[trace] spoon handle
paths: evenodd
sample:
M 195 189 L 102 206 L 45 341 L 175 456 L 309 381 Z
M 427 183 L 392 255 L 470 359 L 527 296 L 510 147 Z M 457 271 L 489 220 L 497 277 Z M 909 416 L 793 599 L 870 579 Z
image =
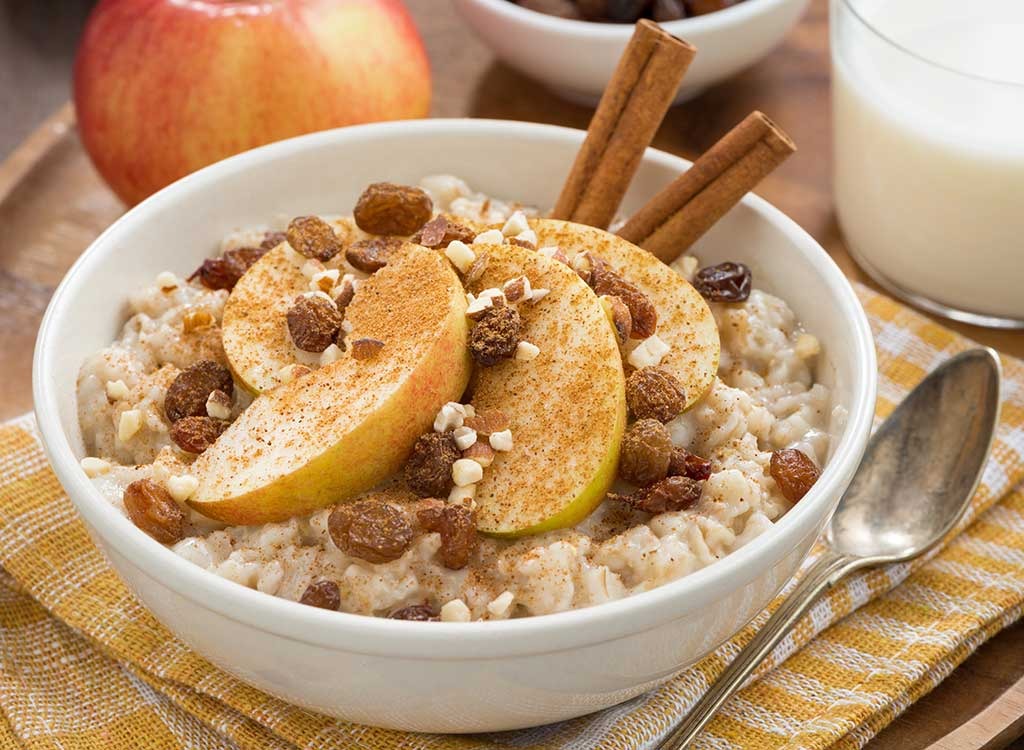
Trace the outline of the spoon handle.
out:
M 657 746 L 658 750 L 680 750 L 688 746 L 721 707 L 741 686 L 825 590 L 859 565 L 858 560 L 829 551 L 810 568 L 800 582 L 686 716 L 671 733 Z

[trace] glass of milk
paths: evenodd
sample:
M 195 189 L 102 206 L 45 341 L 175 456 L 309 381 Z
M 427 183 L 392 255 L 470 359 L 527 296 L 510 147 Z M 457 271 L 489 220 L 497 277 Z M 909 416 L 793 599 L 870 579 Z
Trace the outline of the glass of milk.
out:
M 835 146 L 835 200 L 840 224 L 854 258 L 882 287 L 927 310 L 969 323 L 1006 328 L 1024 328 L 1024 0 L 832 0 L 833 125 Z

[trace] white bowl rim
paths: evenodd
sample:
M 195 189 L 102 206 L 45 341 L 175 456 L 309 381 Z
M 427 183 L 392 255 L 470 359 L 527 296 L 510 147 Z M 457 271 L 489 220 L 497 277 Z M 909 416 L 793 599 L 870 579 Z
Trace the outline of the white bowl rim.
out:
M 66 274 L 49 303 L 38 334 L 33 365 L 33 397 L 44 449 L 60 482 L 87 523 L 129 563 L 184 598 L 246 626 L 306 644 L 349 652 L 430 660 L 475 660 L 520 655 L 535 655 L 596 644 L 649 630 L 708 604 L 759 576 L 813 529 L 821 505 L 828 504 L 860 461 L 871 427 L 875 401 L 875 350 L 867 319 L 848 280 L 819 244 L 786 215 L 758 196 L 748 193 L 742 204 L 785 231 L 821 277 L 853 330 L 853 394 L 843 438 L 813 489 L 769 531 L 716 563 L 652 590 L 587 608 L 511 620 L 425 624 L 320 610 L 253 590 L 205 571 L 149 538 L 108 502 L 86 476 L 60 423 L 56 396 L 41 373 L 55 371 L 60 342 L 54 340 L 57 321 L 83 279 L 93 268 L 104 264 L 119 235 L 176 202 L 178 196 L 268 159 L 276 159 L 337 141 L 358 140 L 380 134 L 481 134 L 506 138 L 583 141 L 584 131 L 554 125 L 468 118 L 402 121 L 354 126 L 305 135 L 257 148 L 201 169 L 154 194 L 119 218 L 90 245 Z M 691 162 L 650 148 L 644 158 L 680 171 Z
M 490 12 L 506 20 L 529 26 L 536 32 L 562 33 L 594 40 L 627 39 L 632 35 L 635 23 L 605 23 L 559 17 L 524 8 L 508 0 L 462 0 L 487 8 Z M 748 22 L 791 0 L 744 0 L 735 5 L 710 13 L 657 24 L 675 37 L 708 33 Z

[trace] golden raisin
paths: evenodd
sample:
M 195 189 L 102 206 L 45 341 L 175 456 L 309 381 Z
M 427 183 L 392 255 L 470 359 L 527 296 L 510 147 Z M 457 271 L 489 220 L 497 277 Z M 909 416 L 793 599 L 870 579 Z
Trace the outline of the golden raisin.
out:
M 624 502 L 639 510 L 654 514 L 687 509 L 695 505 L 700 499 L 704 484 L 685 476 L 671 476 L 656 482 L 648 487 L 641 488 L 627 495 L 609 493 L 609 499 Z
M 378 235 L 411 235 L 423 226 L 431 217 L 433 205 L 429 195 L 420 188 L 383 182 L 372 184 L 365 189 L 354 208 L 353 215 L 357 226 L 365 232 Z
M 639 486 L 645 486 L 664 478 L 668 471 L 673 445 L 667 428 L 655 419 L 641 419 L 634 423 L 626 432 L 623 438 L 620 452 L 619 475 L 626 481 Z
M 328 580 L 320 580 L 310 584 L 299 599 L 299 603 L 314 607 L 337 611 L 340 606 L 340 591 L 336 582 Z
M 685 390 L 676 377 L 662 367 L 650 366 L 633 371 L 626 380 L 626 398 L 628 407 L 635 419 L 652 418 L 664 423 L 672 420 L 682 412 L 686 404 L 686 395 Z
M 163 544 L 174 544 L 185 537 L 185 514 L 164 487 L 149 479 L 141 479 L 131 483 L 124 489 L 123 500 L 127 515 L 135 525 L 155 540 Z
M 171 423 L 188 416 L 207 416 L 206 403 L 212 391 L 219 390 L 230 396 L 234 393 L 233 379 L 229 370 L 224 366 L 212 360 L 200 360 L 179 373 L 168 388 L 165 396 L 164 409 L 167 418 Z
M 812 487 L 820 475 L 820 471 L 811 458 L 798 449 L 783 449 L 772 453 L 770 461 L 770 473 L 785 498 L 792 503 L 799 501 Z
M 632 326 L 631 337 L 639 339 L 647 338 L 655 333 L 658 319 L 657 311 L 649 297 L 636 286 L 605 266 L 599 265 L 594 267 L 591 276 L 591 285 L 596 294 L 618 297 L 629 309 Z
M 522 320 L 517 310 L 509 306 L 490 308 L 474 326 L 469 337 L 469 347 L 472 358 L 483 367 L 492 366 L 503 360 L 512 358 L 515 354 L 522 330 Z
M 286 237 L 289 244 L 295 251 L 308 258 L 314 258 L 323 262 L 328 261 L 340 252 L 342 248 L 339 239 L 330 224 L 316 216 L 301 216 L 293 219 L 287 228 Z
M 402 512 L 388 503 L 375 500 L 365 500 L 337 506 L 328 518 L 328 530 L 334 544 L 347 555 L 375 563 L 383 563 L 398 559 L 407 549 L 413 538 L 413 529 Z
M 421 526 L 427 531 L 439 533 L 441 538 L 440 557 L 443 565 L 450 569 L 460 569 L 466 566 L 478 543 L 475 512 L 466 506 L 452 504 L 425 507 L 418 512 L 417 518 Z
M 342 322 L 342 315 L 330 300 L 318 295 L 299 296 L 287 312 L 287 326 L 293 342 L 298 349 L 309 352 L 322 352 L 335 341 Z
M 668 473 L 673 476 L 685 476 L 695 480 L 705 480 L 709 478 L 712 472 L 712 465 L 711 461 L 691 453 L 683 448 L 675 446 L 672 451 Z
M 428 432 L 418 438 L 404 468 L 404 475 L 409 488 L 421 497 L 446 497 L 452 486 L 452 464 L 462 456 L 451 433 Z
M 201 453 L 208 449 L 226 429 L 229 423 L 206 416 L 188 416 L 174 422 L 170 429 L 170 438 L 178 447 L 187 452 L 197 454 Z
M 404 242 L 400 237 L 383 236 L 357 241 L 346 248 L 345 253 L 346 260 L 355 268 L 366 273 L 373 273 L 386 265 L 390 256 L 402 248 Z

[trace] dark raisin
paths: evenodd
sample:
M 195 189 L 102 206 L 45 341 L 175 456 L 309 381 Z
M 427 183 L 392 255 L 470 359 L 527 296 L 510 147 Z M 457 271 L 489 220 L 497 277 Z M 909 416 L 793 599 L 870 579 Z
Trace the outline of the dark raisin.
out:
M 739 263 L 726 262 L 713 266 L 706 267 L 699 270 L 694 279 L 693 285 L 704 298 L 711 302 L 739 302 L 748 299 L 751 291 L 752 277 L 751 271 L 746 265 Z
M 469 339 L 469 349 L 474 360 L 482 366 L 492 366 L 503 360 L 513 358 L 522 333 L 522 320 L 517 310 L 509 306 L 489 308 L 471 331 Z
M 366 360 L 374 358 L 381 352 L 385 345 L 384 342 L 373 338 L 361 338 L 351 341 L 352 353 L 352 357 L 357 360 Z
M 340 592 L 338 584 L 329 580 L 321 580 L 312 583 L 307 587 L 300 598 L 299 603 L 314 607 L 337 611 L 340 606 Z
M 647 4 L 647 0 L 607 0 L 606 5 L 607 6 L 606 15 L 607 20 L 614 22 L 625 23 L 633 23 L 640 17 Z
M 353 212 L 355 222 L 360 229 L 371 234 L 408 236 L 420 229 L 431 217 L 433 206 L 429 195 L 420 188 L 386 183 L 373 183 L 365 189 L 358 200 Z
M 131 521 L 152 538 L 163 544 L 174 544 L 185 537 L 185 514 L 164 487 L 149 479 L 142 479 L 131 482 L 124 490 L 123 500 L 126 511 Z
M 316 216 L 301 216 L 295 218 L 290 222 L 286 233 L 287 241 L 295 251 L 308 258 L 314 258 L 324 262 L 328 261 L 340 252 L 342 248 L 340 241 L 330 224 Z
M 642 488 L 628 495 L 610 493 L 608 498 L 626 503 L 639 510 L 654 514 L 687 509 L 694 506 L 699 500 L 703 489 L 703 483 L 684 476 L 670 476 L 659 481 L 648 487 Z
M 645 486 L 662 479 L 667 475 L 673 446 L 667 428 L 655 419 L 641 419 L 634 423 L 626 432 L 623 438 L 620 452 L 619 475 L 626 481 L 639 486 Z
M 212 360 L 201 360 L 180 372 L 172 382 L 165 395 L 164 410 L 167 418 L 171 423 L 188 416 L 207 416 L 206 403 L 212 391 L 219 390 L 230 396 L 234 394 L 234 385 L 230 371 L 222 365 Z
M 636 419 L 655 419 L 663 423 L 672 420 L 682 412 L 686 405 L 686 395 L 685 390 L 676 377 L 661 367 L 651 366 L 636 370 L 629 375 L 626 382 L 626 400 L 630 411 Z
M 460 505 L 429 506 L 419 511 L 417 517 L 421 526 L 428 531 L 440 533 L 441 539 L 441 546 L 439 553 L 443 565 L 450 569 L 460 569 L 466 566 L 478 542 L 475 513 L 469 508 Z
M 583 20 L 583 16 L 572 0 L 519 0 L 518 4 L 522 7 L 541 13 L 562 18 L 578 20 Z
M 702 481 L 708 479 L 712 472 L 712 464 L 710 460 L 705 459 L 679 447 L 673 447 L 668 472 L 674 476 L 685 476 L 695 480 Z
M 178 447 L 187 452 L 197 454 L 202 453 L 210 447 L 224 431 L 230 423 L 205 416 L 188 416 L 175 421 L 170 427 L 170 438 Z
M 655 333 L 658 319 L 657 310 L 647 295 L 636 286 L 608 268 L 598 264 L 594 267 L 591 276 L 591 286 L 598 295 L 614 296 L 620 298 L 629 310 L 632 324 L 631 337 L 641 339 L 647 338 Z
M 418 438 L 404 468 L 404 475 L 407 483 L 411 490 L 421 497 L 446 497 L 452 486 L 452 464 L 462 456 L 451 433 L 428 432 Z
M 657 22 L 661 23 L 683 19 L 687 16 L 681 0 L 654 0 L 651 13 L 652 19 Z
M 287 326 L 293 342 L 298 349 L 309 352 L 322 352 L 334 342 L 342 324 L 342 316 L 333 302 L 317 294 L 308 296 L 299 296 L 287 312 Z
M 408 606 L 395 611 L 388 615 L 389 619 L 412 621 L 435 622 L 440 620 L 439 614 L 433 608 L 426 604 Z
M 799 501 L 812 487 L 820 475 L 820 471 L 811 458 L 801 451 L 796 449 L 783 449 L 772 453 L 770 464 L 770 473 L 785 498 L 793 503 Z
M 328 530 L 334 544 L 347 555 L 375 563 L 383 563 L 398 559 L 407 549 L 413 538 L 413 529 L 402 512 L 388 503 L 376 500 L 365 500 L 337 506 L 328 518 Z
M 366 273 L 373 273 L 386 265 L 389 258 L 403 247 L 404 242 L 400 237 L 382 236 L 358 241 L 346 248 L 345 253 L 346 260 L 355 268 Z
M 260 244 L 260 248 L 266 251 L 268 251 L 276 247 L 287 240 L 287 236 L 285 232 L 275 231 L 268 231 L 265 234 L 263 239 Z
M 684 0 L 687 13 L 692 16 L 701 15 L 719 11 L 732 6 L 736 4 L 739 0 Z
M 244 273 L 267 252 L 264 248 L 242 247 L 229 250 L 220 257 L 205 260 L 197 270 L 190 276 L 189 280 L 198 279 L 203 286 L 212 289 L 219 289 L 232 290 Z

